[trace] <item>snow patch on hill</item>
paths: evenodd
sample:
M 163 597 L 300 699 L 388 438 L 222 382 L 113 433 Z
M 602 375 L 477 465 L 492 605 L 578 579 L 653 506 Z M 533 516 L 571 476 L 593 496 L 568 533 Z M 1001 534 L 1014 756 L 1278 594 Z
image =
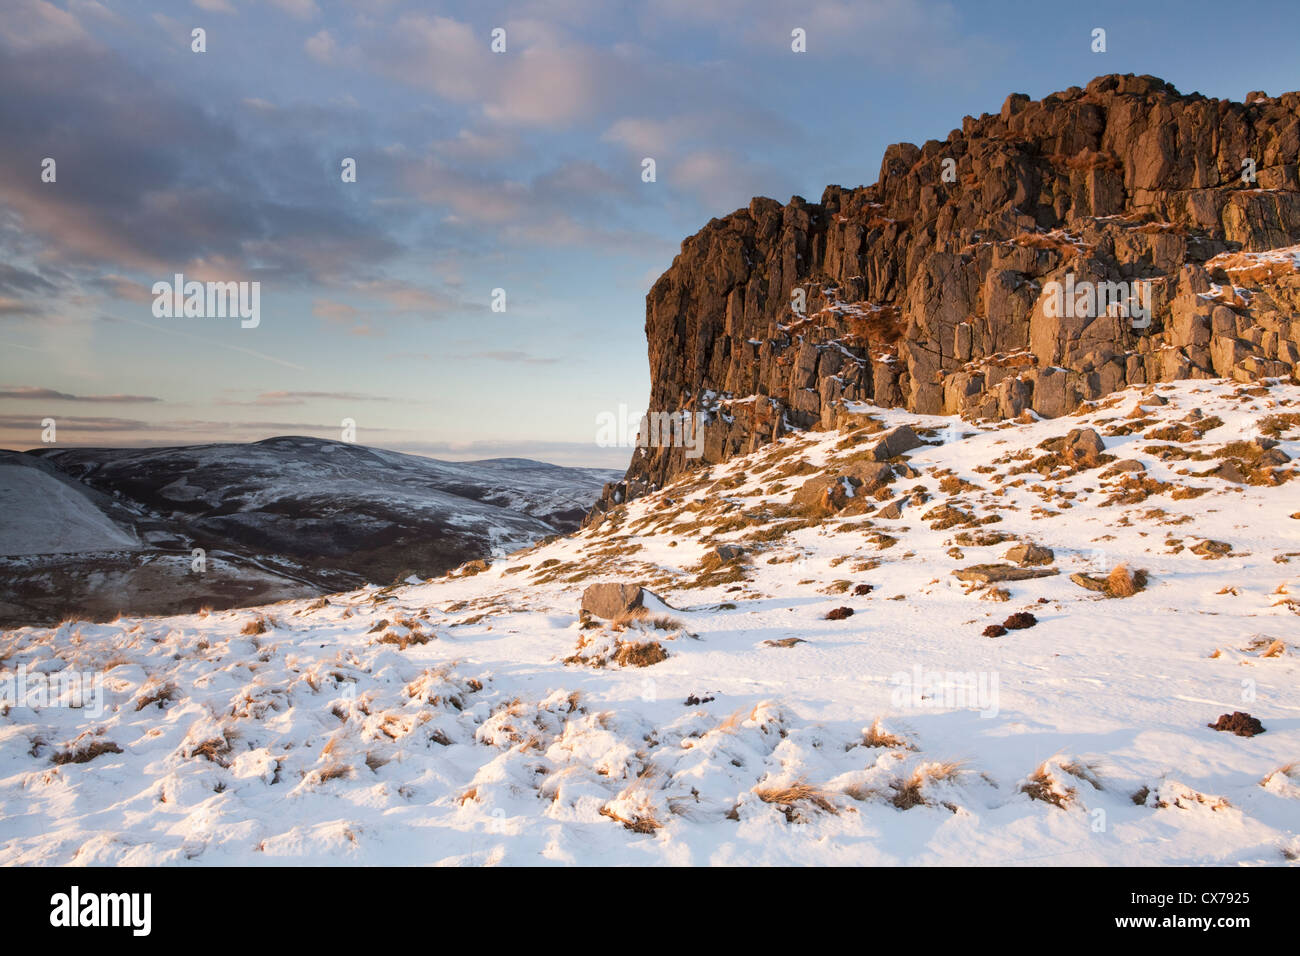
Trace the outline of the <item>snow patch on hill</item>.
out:
M 135 535 L 117 525 L 97 508 L 84 494 L 35 468 L 0 463 L 0 555 L 10 556 L 52 553 L 68 553 L 136 548 L 140 543 Z

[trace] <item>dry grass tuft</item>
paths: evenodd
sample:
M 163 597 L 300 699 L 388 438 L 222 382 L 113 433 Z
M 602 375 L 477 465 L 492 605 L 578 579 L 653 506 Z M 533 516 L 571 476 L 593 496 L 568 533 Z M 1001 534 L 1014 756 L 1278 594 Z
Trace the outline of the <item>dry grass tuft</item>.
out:
M 829 798 L 826 792 L 802 781 L 783 787 L 755 787 L 752 792 L 763 802 L 775 805 L 785 814 L 787 822 L 794 823 L 806 822 L 806 818 L 800 812 L 799 807 L 801 803 L 830 814 L 838 814 L 839 810 Z
M 964 771 L 959 762 L 931 762 L 918 765 L 907 778 L 898 778 L 890 784 L 893 794 L 890 802 L 898 809 L 906 810 L 921 805 L 930 805 L 923 792 L 926 786 L 931 783 L 955 780 Z
M 62 750 L 54 754 L 51 759 L 54 764 L 58 765 L 86 763 L 105 753 L 123 753 L 122 749 L 115 743 L 94 737 L 87 734 L 83 734 Z
M 662 645 L 655 641 L 621 643 L 613 657 L 614 662 L 622 666 L 647 667 L 667 659 L 669 655 Z
M 246 636 L 253 636 L 265 633 L 267 629 L 267 622 L 265 618 L 260 615 L 247 622 L 241 630 L 240 634 Z
M 665 614 L 653 614 L 647 609 L 643 607 L 625 611 L 611 620 L 610 627 L 621 631 L 630 627 L 650 628 L 667 632 L 681 631 L 685 629 L 684 623 L 677 619 Z
M 1096 790 L 1102 789 L 1094 767 L 1090 764 L 1080 761 L 1059 762 L 1056 758 L 1051 758 L 1038 766 L 1020 790 L 1032 799 L 1049 803 L 1059 808 L 1064 809 L 1077 802 L 1075 788 L 1063 782 L 1058 775 L 1053 772 L 1053 765 L 1064 774 L 1089 783 Z
M 861 745 L 870 748 L 908 749 L 915 749 L 905 739 L 889 733 L 885 731 L 878 716 L 863 733 L 863 738 Z
M 644 834 L 652 834 L 663 826 L 650 812 L 636 814 L 628 818 L 623 817 L 606 805 L 599 810 L 600 814 L 621 823 L 625 828 L 633 832 Z
M 1137 583 L 1135 574 L 1131 571 L 1126 563 L 1120 563 L 1113 568 L 1106 578 L 1107 592 L 1116 597 L 1130 597 L 1136 594 L 1141 589 Z
M 134 709 L 138 712 L 151 704 L 156 704 L 161 710 L 166 702 L 174 700 L 178 689 L 175 684 L 168 682 L 154 682 L 142 688 Z
M 1259 781 L 1259 785 L 1266 788 L 1276 777 L 1281 776 L 1300 783 L 1300 762 L 1294 761 L 1276 768 Z
M 353 771 L 352 767 L 339 763 L 335 763 L 318 771 L 318 781 L 323 783 L 336 779 L 351 777 Z

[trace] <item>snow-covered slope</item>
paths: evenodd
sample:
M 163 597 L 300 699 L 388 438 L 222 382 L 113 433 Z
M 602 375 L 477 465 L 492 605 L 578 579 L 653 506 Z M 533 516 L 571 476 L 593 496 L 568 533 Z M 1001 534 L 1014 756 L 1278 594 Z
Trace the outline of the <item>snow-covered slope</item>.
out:
M 0 556 L 95 551 L 137 547 L 140 543 L 132 533 L 116 524 L 83 493 L 37 468 L 0 462 Z
M 0 863 L 536 863 L 1279 864 L 1300 857 L 1300 497 L 1300 387 L 1191 381 L 1118 393 L 1077 417 L 984 427 L 901 411 L 861 408 L 858 431 L 800 434 L 617 509 L 597 527 L 496 561 L 485 572 L 240 611 L 8 631 L 3 640 L 4 676 L 83 673 L 103 679 L 104 710 L 12 706 L 0 723 Z M 880 492 L 846 483 L 833 510 L 802 504 L 801 484 L 868 466 L 882 429 L 908 423 L 932 441 L 894 460 Z M 645 584 L 666 601 L 653 615 L 616 624 L 579 617 L 582 588 L 597 580 Z M 1235 711 L 1249 712 L 1266 730 L 1249 738 L 1206 726 Z M 1052 549 L 1016 563 L 1003 555 L 1024 543 Z M 708 552 L 719 544 L 738 544 L 742 557 Z

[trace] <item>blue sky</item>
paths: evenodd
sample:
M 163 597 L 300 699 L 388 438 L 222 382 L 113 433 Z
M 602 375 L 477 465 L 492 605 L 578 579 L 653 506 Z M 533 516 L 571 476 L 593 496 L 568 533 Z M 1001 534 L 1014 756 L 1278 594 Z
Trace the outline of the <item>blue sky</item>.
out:
M 966 115 L 997 111 L 1009 91 L 1040 97 L 1107 73 L 1152 73 L 1187 91 L 1240 100 L 1251 89 L 1276 94 L 1298 87 L 1300 7 L 1286 2 L 1232 9 L 1200 2 L 1095 4 L 693 0 L 406 3 L 395 0 L 205 0 L 174 2 L 0 0 L 0 448 L 40 445 L 42 418 L 55 418 L 60 444 L 142 445 L 254 440 L 284 433 L 339 437 L 343 418 L 355 419 L 358 442 L 449 459 L 522 455 L 565 464 L 625 466 L 630 451 L 595 447 L 597 415 L 643 407 L 648 391 L 643 297 L 689 233 L 759 196 L 820 198 L 823 186 L 873 183 L 888 143 L 944 138 Z M 180 271 L 188 278 L 261 282 L 261 324 L 252 330 L 226 318 L 154 318 L 150 286 Z M 807 53 L 790 51 L 792 28 L 807 30 Z M 340 181 L 342 158 L 357 160 L 357 183 Z M 1107 52 L 1090 52 L 1093 28 L 1107 30 Z M 494 27 L 506 29 L 506 53 L 489 50 Z M 641 182 L 641 160 L 655 158 L 657 182 Z M 57 181 L 41 182 L 43 158 L 56 159 Z M 206 30 L 206 53 L 191 52 L 193 28 Z M 488 308 L 495 288 L 506 290 L 506 312 Z

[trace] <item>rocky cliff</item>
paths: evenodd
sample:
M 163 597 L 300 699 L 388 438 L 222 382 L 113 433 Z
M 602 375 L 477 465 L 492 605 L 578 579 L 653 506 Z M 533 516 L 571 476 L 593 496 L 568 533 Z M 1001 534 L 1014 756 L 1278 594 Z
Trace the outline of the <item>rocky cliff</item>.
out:
M 819 203 L 760 198 L 684 240 L 680 253 L 647 295 L 646 329 L 652 378 L 649 412 L 690 412 L 703 420 L 703 454 L 658 444 L 636 450 L 624 481 L 609 485 L 587 521 L 689 469 L 753 450 L 791 428 L 833 427 L 846 400 L 972 417 L 1060 416 L 1125 385 L 1194 377 L 1254 378 L 1293 375 L 1300 355 L 1300 279 L 1290 245 L 1300 241 L 1300 93 L 1248 95 L 1245 104 L 1184 94 L 1156 77 L 1110 75 L 1037 101 L 1012 93 L 997 114 L 968 117 L 942 141 L 888 147 L 875 185 L 850 189 L 828 186 Z M 1058 287 L 1071 296 L 1091 283 L 1113 292 L 1063 303 Z M 1115 289 L 1134 294 L 1117 304 Z

